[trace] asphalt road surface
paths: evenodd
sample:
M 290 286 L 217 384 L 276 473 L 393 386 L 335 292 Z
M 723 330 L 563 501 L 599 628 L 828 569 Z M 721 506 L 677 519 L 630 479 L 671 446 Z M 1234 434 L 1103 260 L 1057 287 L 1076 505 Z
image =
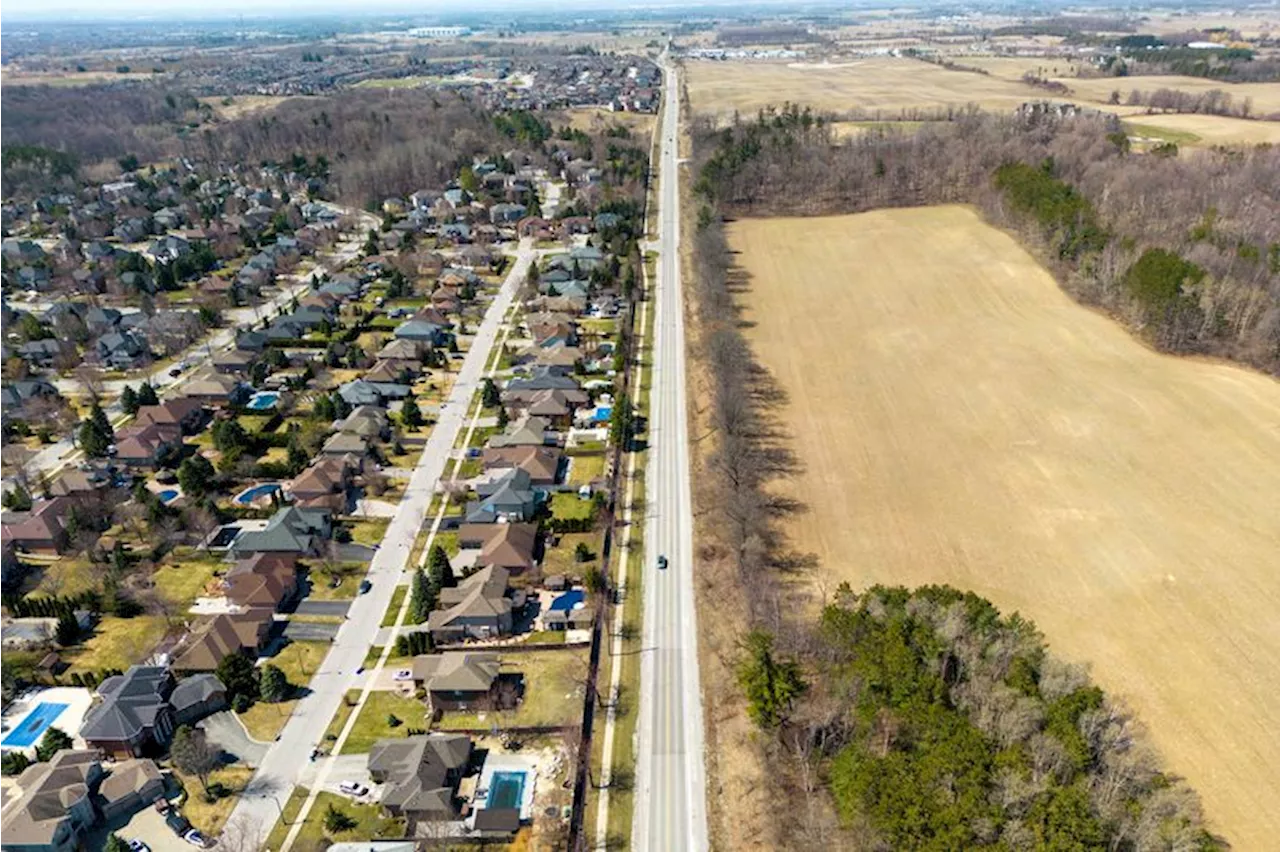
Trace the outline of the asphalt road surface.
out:
M 693 569 L 692 516 L 686 400 L 684 321 L 679 262 L 678 125 L 679 85 L 674 67 L 665 66 L 663 126 L 659 175 L 660 255 L 658 267 L 655 336 L 646 502 L 647 512 L 644 608 L 636 809 L 633 831 L 633 849 L 657 852 L 707 850 L 703 718 L 698 669 Z M 668 567 L 662 571 L 656 566 L 659 554 L 668 557 Z

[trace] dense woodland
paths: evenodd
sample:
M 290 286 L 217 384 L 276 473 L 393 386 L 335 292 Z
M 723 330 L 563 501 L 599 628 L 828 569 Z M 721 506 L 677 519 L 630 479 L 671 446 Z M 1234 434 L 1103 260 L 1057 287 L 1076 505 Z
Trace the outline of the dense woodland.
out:
M 1223 847 L 1205 831 L 1197 796 L 1183 783 L 1162 773 L 1127 713 L 1107 699 L 1082 670 L 1052 659 L 1034 625 L 1016 614 L 1003 617 L 989 601 L 948 587 L 873 588 L 857 596 L 844 584 L 814 624 L 801 625 L 789 641 L 804 665 L 754 635 L 739 672 L 758 722 L 777 735 L 779 746 L 811 798 L 792 815 L 799 847 L 893 850 L 1212 850 Z M 839 818 L 839 827 L 825 823 L 812 795 L 820 781 L 829 787 Z
M 1274 371 L 1280 358 L 1279 187 L 1264 182 L 1280 168 L 1275 152 L 1211 153 L 1195 160 L 1128 154 L 1125 138 L 1103 120 L 1010 120 L 974 114 L 913 134 L 873 133 L 841 146 L 813 115 L 791 109 L 727 129 L 695 131 L 697 221 L 693 257 L 699 346 L 713 386 L 706 414 L 716 446 L 707 459 L 708 528 L 715 531 L 701 556 L 728 566 L 747 606 L 748 628 L 735 666 L 771 777 L 797 805 L 774 814 L 775 845 L 794 849 L 933 850 L 1214 850 L 1223 846 L 1205 830 L 1198 797 L 1182 782 L 1163 773 L 1134 721 L 1079 670 L 1053 660 L 1034 625 L 973 595 L 948 588 L 839 590 L 815 622 L 798 620 L 785 577 L 813 560 L 791 551 L 778 521 L 803 507 L 778 497 L 770 483 L 795 471 L 786 428 L 775 416 L 782 393 L 755 360 L 743 333 L 733 293 L 744 283 L 724 238 L 723 219 L 733 215 L 815 215 L 947 202 L 977 203 L 995 223 L 1019 230 L 1077 297 L 1106 306 L 1168 350 L 1224 353 Z
M 829 128 L 819 117 L 791 108 L 717 131 L 705 125 L 696 132 L 702 164 L 697 190 L 710 217 L 713 207 L 728 215 L 810 215 L 951 202 L 976 203 L 993 223 L 1018 230 L 1038 251 L 1068 291 L 1083 302 L 1101 306 L 1164 350 L 1223 356 L 1280 375 L 1280 181 L 1280 147 L 1205 151 L 1178 157 L 1130 153 L 1127 139 L 1103 118 L 1005 118 L 974 112 L 909 133 L 885 129 L 835 145 Z M 1086 246 L 1077 245 L 1077 229 L 1087 223 L 1096 231 Z M 1176 257 L 1180 263 L 1154 264 L 1150 258 L 1154 251 Z M 1152 280 L 1163 269 L 1169 276 Z

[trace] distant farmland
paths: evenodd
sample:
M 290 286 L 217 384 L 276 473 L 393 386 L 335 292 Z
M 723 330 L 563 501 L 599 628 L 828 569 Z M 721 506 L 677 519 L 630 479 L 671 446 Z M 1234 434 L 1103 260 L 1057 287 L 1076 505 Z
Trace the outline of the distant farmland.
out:
M 1280 664 L 1280 385 L 1270 378 L 1216 363 L 1156 355 L 1108 319 L 1074 303 L 1017 243 L 966 208 L 951 206 L 823 218 L 739 220 L 728 234 L 751 281 L 744 301 L 752 346 L 791 396 L 783 415 L 807 471 L 790 487 L 809 509 L 790 526 L 794 546 L 821 557 L 817 580 L 829 595 L 838 582 L 903 584 L 952 583 L 1033 618 L 1058 655 L 1091 665 L 1098 684 L 1133 705 L 1170 771 L 1184 776 L 1201 793 L 1212 825 L 1240 850 L 1273 848 L 1280 831 Z

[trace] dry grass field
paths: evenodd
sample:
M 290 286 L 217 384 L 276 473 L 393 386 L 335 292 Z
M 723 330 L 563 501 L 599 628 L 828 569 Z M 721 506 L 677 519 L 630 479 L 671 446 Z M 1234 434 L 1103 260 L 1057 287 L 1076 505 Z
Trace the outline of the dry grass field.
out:
M 261 112 L 273 110 L 280 105 L 296 96 L 246 95 L 200 97 L 200 101 L 209 105 L 220 119 L 231 120 Z
M 1098 104 L 1105 104 L 1113 92 L 1119 91 L 1121 104 L 1125 103 L 1131 91 L 1150 93 L 1160 89 L 1171 89 L 1195 94 L 1219 89 L 1231 96 L 1233 105 L 1240 105 L 1247 99 L 1252 100 L 1252 111 L 1254 115 L 1267 115 L 1280 112 L 1280 85 L 1272 83 L 1246 83 L 1236 84 L 1204 78 L 1170 75 L 1166 76 L 1152 75 L 1121 78 L 1103 78 L 1081 79 L 1066 77 L 1056 78 L 1072 90 L 1072 97 L 1080 101 L 1091 101 Z
M 656 115 L 621 111 L 617 112 L 602 108 L 584 107 L 566 110 L 563 117 L 570 126 L 588 132 L 601 132 L 613 126 L 622 126 L 638 136 L 647 136 L 651 134 L 656 119 Z
M 1042 98 L 1045 92 L 1025 84 L 974 73 L 957 72 L 913 59 L 872 58 L 829 64 L 733 61 L 697 61 L 687 63 L 689 93 L 694 111 L 729 119 L 735 110 L 749 116 L 764 106 L 780 106 L 787 101 L 835 112 L 859 109 L 895 114 L 905 109 L 960 107 L 970 103 L 993 109 L 1011 109 L 1028 100 Z
M 1074 76 L 1080 64 L 1067 58 L 1043 57 L 974 56 L 960 55 L 951 58 L 959 65 L 983 69 L 993 76 L 1002 79 L 1019 82 L 1028 71 L 1045 78 Z
M 1221 145 L 1280 144 L 1280 122 L 1247 120 L 1221 116 L 1186 114 L 1151 115 L 1135 114 L 1125 122 L 1126 130 L 1132 135 L 1144 135 L 1176 142 L 1180 145 L 1199 147 Z
M 1006 611 L 1018 610 L 1035 620 L 1058 655 L 1091 665 L 1098 683 L 1133 706 L 1171 770 L 1186 777 L 1201 793 L 1213 826 L 1241 850 L 1273 849 L 1280 832 L 1280 664 L 1280 383 L 1221 363 L 1156 355 L 1110 320 L 1076 304 L 1012 237 L 983 223 L 971 208 L 949 206 L 825 218 L 744 220 L 731 225 L 730 240 L 751 280 L 744 306 L 755 351 L 791 395 L 783 414 L 807 471 L 789 486 L 810 509 L 791 524 L 795 547 L 820 556 L 819 590 L 830 594 L 842 579 L 855 585 L 948 583 L 986 595 Z

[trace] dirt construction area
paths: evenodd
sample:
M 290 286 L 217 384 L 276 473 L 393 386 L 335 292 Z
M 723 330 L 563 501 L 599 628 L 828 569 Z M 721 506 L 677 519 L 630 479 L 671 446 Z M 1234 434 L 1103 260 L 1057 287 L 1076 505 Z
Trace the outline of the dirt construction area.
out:
M 1171 772 L 1185 777 L 1201 793 L 1211 824 L 1240 850 L 1273 848 L 1280 831 L 1280 664 L 1280 382 L 1223 364 L 1155 354 L 1110 320 L 1073 302 L 1011 236 L 987 225 L 968 207 L 948 206 L 823 218 L 741 220 L 730 226 L 729 238 L 749 279 L 744 318 L 757 355 L 790 395 L 782 413 L 806 471 L 789 486 L 809 509 L 790 525 L 794 547 L 820 556 L 814 590 L 830 595 L 842 579 L 854 585 L 949 583 L 1034 619 L 1058 656 L 1090 665 L 1098 684 L 1134 707 Z

